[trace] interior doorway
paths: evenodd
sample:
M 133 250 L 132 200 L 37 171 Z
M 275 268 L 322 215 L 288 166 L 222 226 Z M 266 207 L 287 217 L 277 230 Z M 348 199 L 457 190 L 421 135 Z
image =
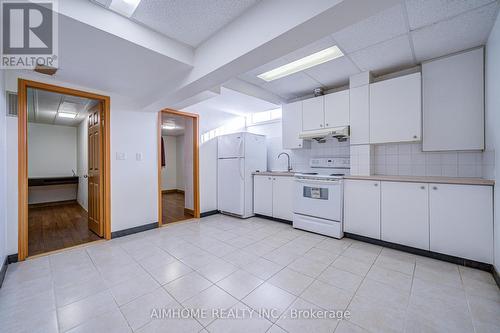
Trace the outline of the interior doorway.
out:
M 50 252 L 110 237 L 109 200 L 109 97 L 31 81 L 19 80 L 18 94 L 19 100 L 19 246 L 18 260 L 23 260 L 27 257 Z
M 158 139 L 159 154 L 158 158 L 159 214 L 159 226 L 199 217 L 198 144 L 198 115 L 171 110 L 164 110 L 159 113 Z

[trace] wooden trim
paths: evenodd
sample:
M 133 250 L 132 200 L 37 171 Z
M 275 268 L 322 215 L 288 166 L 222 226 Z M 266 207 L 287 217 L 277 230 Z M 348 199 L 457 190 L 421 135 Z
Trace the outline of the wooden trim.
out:
M 104 119 L 103 117 L 104 143 L 104 148 L 100 156 L 103 164 L 104 176 L 104 211 L 103 215 L 104 231 L 104 238 L 108 240 L 111 239 L 111 208 L 110 185 L 110 97 L 98 94 L 50 84 L 28 80 L 18 79 L 18 206 L 18 255 L 19 261 L 25 260 L 28 255 L 28 160 L 27 137 L 27 89 L 32 88 L 57 93 L 98 100 L 103 103 Z
M 194 216 L 194 210 L 188 208 L 184 208 L 184 213 L 188 215 Z
M 168 114 L 187 117 L 191 118 L 193 122 L 193 185 L 194 207 L 192 215 L 196 218 L 200 218 L 200 202 L 199 179 L 199 115 L 197 114 L 169 109 L 162 109 L 158 114 L 158 123 L 157 127 L 158 137 L 158 206 L 158 225 L 162 227 L 162 201 L 161 178 L 161 172 L 162 168 L 161 163 L 161 134 L 162 114 Z
M 47 207 L 58 206 L 68 204 L 78 204 L 81 206 L 76 199 L 74 200 L 66 200 L 60 201 L 44 202 L 40 203 L 28 204 L 28 207 L 31 208 L 36 208 Z

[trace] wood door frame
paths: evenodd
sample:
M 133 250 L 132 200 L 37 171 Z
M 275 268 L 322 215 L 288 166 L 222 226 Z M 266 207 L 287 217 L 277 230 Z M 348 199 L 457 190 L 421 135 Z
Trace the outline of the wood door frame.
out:
M 193 174 L 194 218 L 200 218 L 200 202 L 199 179 L 199 115 L 197 114 L 179 111 L 171 109 L 162 109 L 158 114 L 158 124 L 157 128 L 158 134 L 158 224 L 160 228 L 163 224 L 162 218 L 163 206 L 162 200 L 161 177 L 162 166 L 161 163 L 161 150 L 162 128 L 162 116 L 167 114 L 191 118 L 193 122 Z
M 22 79 L 18 79 L 18 261 L 24 261 L 28 255 L 28 152 L 27 127 L 28 123 L 27 114 L 27 92 L 28 88 L 36 89 L 79 97 L 99 100 L 103 106 L 104 116 L 103 137 L 104 141 L 103 146 L 103 150 L 100 155 L 100 159 L 104 165 L 103 169 L 104 173 L 104 206 L 103 218 L 104 228 L 104 238 L 107 240 L 111 239 L 111 215 L 110 206 L 111 202 L 110 185 L 110 97 L 93 93 L 55 85 L 34 81 Z

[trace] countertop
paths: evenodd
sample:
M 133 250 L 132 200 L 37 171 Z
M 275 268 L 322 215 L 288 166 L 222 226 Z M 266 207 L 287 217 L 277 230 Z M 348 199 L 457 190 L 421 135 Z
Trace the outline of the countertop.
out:
M 271 176 L 280 176 L 293 177 L 295 174 L 295 172 L 279 171 L 263 171 L 261 172 L 255 172 L 251 173 L 254 175 Z
M 495 184 L 494 180 L 485 179 L 479 178 L 470 178 L 448 177 L 419 176 L 393 176 L 374 175 L 370 176 L 345 176 L 344 179 L 361 180 L 375 180 L 384 181 L 407 182 L 429 183 L 452 184 L 473 185 L 477 185 L 492 186 Z

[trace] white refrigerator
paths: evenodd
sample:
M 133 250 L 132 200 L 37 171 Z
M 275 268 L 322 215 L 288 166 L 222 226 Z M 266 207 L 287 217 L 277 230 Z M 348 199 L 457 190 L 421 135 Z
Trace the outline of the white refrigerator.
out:
M 252 173 L 256 171 L 266 171 L 267 167 L 267 152 L 265 136 L 242 132 L 218 137 L 218 187 L 217 192 L 218 198 L 218 209 L 220 212 L 246 218 L 253 216 L 253 180 Z

